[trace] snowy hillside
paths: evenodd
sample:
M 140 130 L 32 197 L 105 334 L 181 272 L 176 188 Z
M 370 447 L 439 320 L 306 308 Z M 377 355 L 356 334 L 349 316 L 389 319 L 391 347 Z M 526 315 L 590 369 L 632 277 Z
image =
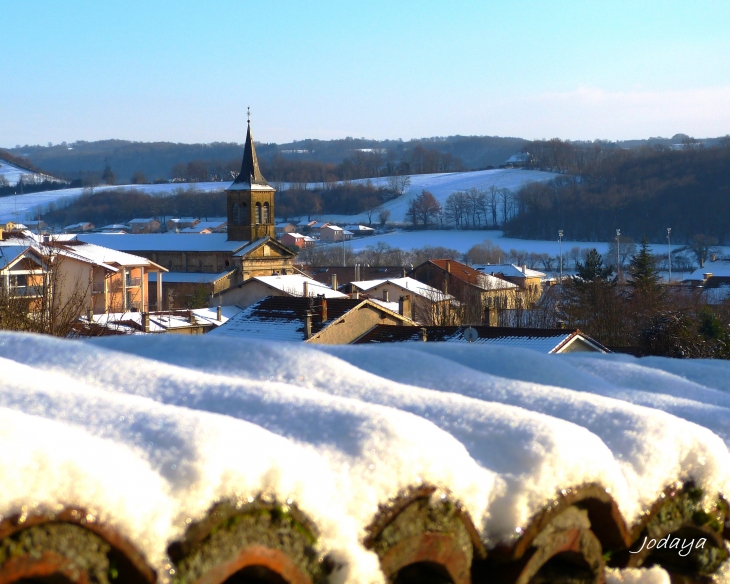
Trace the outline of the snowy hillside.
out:
M 658 563 L 671 571 L 702 576 L 719 571 L 726 557 L 727 506 L 720 497 L 730 492 L 730 363 L 631 358 L 619 355 L 549 356 L 527 350 L 418 343 L 357 347 L 321 347 L 208 337 L 145 336 L 106 338 L 83 342 L 0 333 L 0 550 L 3 543 L 3 517 L 34 517 L 33 522 L 70 508 L 86 509 L 95 533 L 108 538 L 110 529 L 130 545 L 126 555 L 139 553 L 138 571 L 147 566 L 185 582 L 258 562 L 294 582 L 317 581 L 369 583 L 400 573 L 405 583 L 423 581 L 408 571 L 410 563 L 443 564 L 450 583 L 467 584 L 474 563 L 474 582 L 488 581 L 507 568 L 522 577 L 503 582 L 551 581 L 552 569 L 581 581 L 602 582 L 605 561 L 615 568 L 636 568 Z M 672 537 L 678 533 L 705 541 L 685 556 L 643 548 L 644 537 Z M 609 581 L 667 582 L 663 571 L 634 571 L 610 572 Z M 588 572 L 579 579 L 558 560 L 562 553 L 579 554 Z M 267 539 L 267 529 L 277 529 L 277 545 Z
M 49 191 L 13 196 L 0 197 L 0 222 L 8 221 L 21 222 L 26 219 L 36 219 L 39 211 L 42 212 L 51 202 L 57 205 L 72 201 L 80 196 L 86 191 L 82 188 L 71 188 L 61 190 Z M 151 195 L 162 196 L 168 196 L 178 189 L 185 189 L 192 188 L 204 191 L 213 191 L 225 189 L 231 183 L 213 182 L 188 184 L 173 183 L 146 185 L 119 185 L 94 187 L 93 192 L 97 193 L 109 190 L 126 189 L 135 189 Z
M 42 182 L 46 180 L 53 182 L 64 182 L 47 174 L 41 174 L 25 169 L 19 167 L 0 158 L 0 182 L 6 181 L 11 186 L 15 186 L 22 178 L 25 183 L 31 183 Z
M 495 169 L 489 170 L 458 173 L 447 173 L 416 175 L 411 176 L 411 184 L 407 191 L 401 196 L 382 205 L 379 209 L 385 209 L 391 212 L 389 222 L 396 223 L 406 222 L 405 216 L 409 201 L 424 190 L 430 191 L 443 206 L 450 193 L 475 188 L 481 190 L 485 190 L 492 186 L 516 191 L 526 183 L 546 181 L 556 177 L 556 174 L 538 171 L 514 169 Z M 363 214 L 351 216 L 343 215 L 325 215 L 329 221 L 340 221 L 350 223 L 362 223 L 367 221 L 367 216 Z M 376 186 L 386 186 L 388 181 L 387 177 L 369 180 Z M 355 182 L 365 182 L 363 179 Z

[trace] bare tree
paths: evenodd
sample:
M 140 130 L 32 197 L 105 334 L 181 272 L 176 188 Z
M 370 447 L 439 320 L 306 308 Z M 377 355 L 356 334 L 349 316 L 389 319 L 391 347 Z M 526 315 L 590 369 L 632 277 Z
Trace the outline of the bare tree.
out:
M 411 183 L 410 175 L 403 175 L 395 174 L 388 178 L 388 187 L 399 196 L 405 193 L 405 192 L 409 187 Z
M 381 227 L 384 227 L 390 217 L 391 213 L 391 211 L 387 209 L 384 209 L 380 211 L 379 215 L 379 219 Z

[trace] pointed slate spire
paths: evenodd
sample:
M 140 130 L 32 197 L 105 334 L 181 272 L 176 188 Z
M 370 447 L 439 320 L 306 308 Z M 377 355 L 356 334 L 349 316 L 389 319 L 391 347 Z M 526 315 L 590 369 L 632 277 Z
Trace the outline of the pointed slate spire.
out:
M 250 114 L 249 114 L 247 135 L 245 144 L 241 170 L 238 176 L 231 186 L 233 188 L 252 185 L 269 186 L 269 184 L 263 176 L 260 170 L 251 131 L 250 120 Z

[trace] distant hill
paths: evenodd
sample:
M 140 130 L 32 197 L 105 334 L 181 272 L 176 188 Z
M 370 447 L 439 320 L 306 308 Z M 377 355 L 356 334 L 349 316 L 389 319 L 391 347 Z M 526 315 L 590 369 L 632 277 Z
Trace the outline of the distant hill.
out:
M 148 181 L 173 178 L 173 167 L 193 161 L 204 161 L 209 167 L 224 172 L 240 160 L 244 145 L 235 143 L 187 144 L 164 142 L 133 142 L 121 140 L 106 140 L 93 142 L 80 141 L 49 146 L 25 146 L 7 149 L 12 155 L 24 157 L 45 171 L 70 179 L 82 179 L 93 173 L 100 175 L 108 163 L 116 175 L 119 183 L 130 183 L 135 172 L 143 174 Z M 257 143 L 257 151 L 263 166 L 270 165 L 275 158 L 293 162 L 298 161 L 337 165 L 348 159 L 376 154 L 385 159 L 402 160 L 417 148 L 437 151 L 459 161 L 462 169 L 473 170 L 500 165 L 527 143 L 524 139 L 481 136 L 452 136 L 444 138 L 426 138 L 408 141 L 394 140 L 377 141 L 358 138 L 348 138 L 337 140 L 305 140 L 284 144 Z

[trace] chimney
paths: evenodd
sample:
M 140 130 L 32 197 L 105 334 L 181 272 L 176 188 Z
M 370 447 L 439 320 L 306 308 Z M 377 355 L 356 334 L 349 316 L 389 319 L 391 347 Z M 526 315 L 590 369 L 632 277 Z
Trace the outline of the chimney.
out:
M 711 273 L 703 273 L 703 278 L 705 281 L 712 277 L 713 275 L 713 273 L 709 272 Z
M 566 325 L 565 321 L 561 320 L 558 320 L 557 322 L 558 328 L 563 329 L 567 328 L 566 327 Z
M 356 264 L 355 267 L 355 281 L 360 281 L 360 264 Z
M 142 314 L 143 332 L 148 333 L 150 332 L 150 316 L 148 312 L 143 312 Z
M 323 323 L 327 321 L 328 319 L 328 310 L 327 299 L 323 296 L 325 295 L 321 295 L 319 298 L 320 302 L 321 314 L 321 322 Z
M 700 268 L 704 268 L 704 259 L 700 259 Z
M 451 272 L 450 260 L 448 258 L 446 261 L 446 271 L 449 275 Z
M 216 310 L 216 316 L 218 322 L 222 321 L 222 307 L 219 305 Z
M 192 310 L 189 310 L 188 313 L 188 317 L 189 323 L 194 325 L 197 324 L 194 314 Z
M 401 277 L 404 278 L 406 277 L 406 271 L 405 267 L 401 267 Z
M 523 264 L 522 267 L 522 271 L 523 275 L 525 275 L 526 277 L 526 272 L 527 268 L 526 264 Z
M 311 338 L 312 334 L 312 314 L 309 310 L 305 314 L 305 336 L 307 340 Z
M 335 274 L 333 273 L 331 277 L 332 289 L 336 291 L 337 291 L 338 287 L 338 283 L 337 274 Z
M 421 338 L 423 342 L 427 342 L 427 330 L 425 327 L 421 327 L 420 331 L 421 333 Z
M 89 306 L 88 309 L 87 314 L 87 318 L 90 325 L 93 321 L 93 310 L 92 306 Z
M 309 284 L 306 280 L 303 284 L 303 295 L 304 297 L 308 297 L 309 295 Z
M 485 324 L 490 327 L 498 327 L 498 312 L 495 306 L 490 304 L 486 307 L 485 312 Z
M 383 290 L 382 293 L 382 300 L 385 302 L 389 302 L 389 291 L 387 290 Z
M 407 318 L 412 318 L 411 303 L 411 299 L 410 295 L 409 295 L 399 297 L 399 314 Z
M 360 293 L 356 291 L 353 296 L 354 299 L 359 300 L 360 298 Z

